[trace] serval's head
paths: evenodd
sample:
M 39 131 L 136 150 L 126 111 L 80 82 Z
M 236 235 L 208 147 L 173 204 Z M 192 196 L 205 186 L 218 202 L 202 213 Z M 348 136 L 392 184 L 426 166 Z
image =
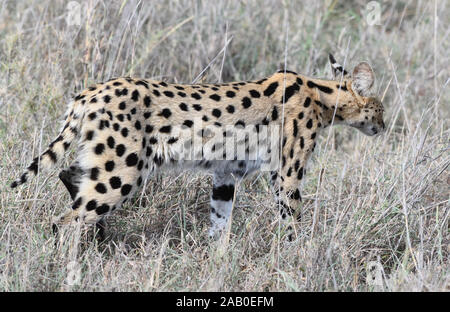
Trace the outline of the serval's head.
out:
M 356 128 L 365 134 L 371 136 L 381 132 L 385 129 L 385 125 L 383 119 L 384 108 L 381 102 L 377 97 L 371 96 L 370 90 L 374 83 L 375 76 L 371 67 L 368 63 L 362 62 L 355 66 L 355 67 L 350 75 L 341 65 L 337 63 L 334 57 L 330 53 L 329 58 L 334 78 L 337 83 L 338 92 L 336 100 L 340 109 L 338 113 L 344 123 Z

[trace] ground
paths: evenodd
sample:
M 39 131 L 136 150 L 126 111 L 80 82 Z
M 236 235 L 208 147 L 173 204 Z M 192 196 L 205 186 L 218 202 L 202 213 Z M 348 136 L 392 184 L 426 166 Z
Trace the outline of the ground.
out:
M 371 291 L 376 290 L 449 291 L 449 189 L 450 185 L 449 122 L 449 6 L 447 1 L 375 1 L 380 7 L 380 20 L 376 19 L 377 6 L 366 6 L 365 1 L 233 1 L 213 2 L 165 1 L 83 1 L 66 3 L 46 1 L 2 1 L 0 10 L 0 290 L 91 291 Z M 9 189 L 9 184 L 56 135 L 68 100 L 92 83 L 128 75 L 185 83 L 196 80 L 212 82 L 258 79 L 271 74 L 285 64 L 289 69 L 316 77 L 331 77 L 327 58 L 329 51 L 348 68 L 366 60 L 373 66 L 377 80 L 375 88 L 386 109 L 386 134 L 372 138 L 346 127 L 327 128 L 320 137 L 303 185 L 302 221 L 298 239 L 290 243 L 280 240 L 276 211 L 269 190 L 267 176 L 261 175 L 239 187 L 230 231 L 219 242 L 207 242 L 211 178 L 195 173 L 157 176 L 124 209 L 110 217 L 107 241 L 99 246 L 89 231 L 70 229 L 61 236 L 63 242 L 57 249 L 50 225 L 51 217 L 61 213 L 70 203 L 69 194 L 57 177 L 58 170 L 44 173 L 16 190 Z M 61 167 L 70 164 L 70 155 Z

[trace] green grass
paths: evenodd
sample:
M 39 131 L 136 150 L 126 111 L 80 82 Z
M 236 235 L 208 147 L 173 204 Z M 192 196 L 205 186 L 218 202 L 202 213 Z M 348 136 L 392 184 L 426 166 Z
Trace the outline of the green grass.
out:
M 364 1 L 326 1 L 322 3 L 307 1 L 151 1 L 86 1 L 88 7 L 81 10 L 81 24 L 69 26 L 65 19 L 68 13 L 65 1 L 0 1 L 0 245 L 0 291 L 406 291 L 449 291 L 449 212 L 450 164 L 449 141 L 449 7 L 447 1 L 381 1 L 381 26 L 368 26 L 363 15 Z M 12 191 L 7 186 L 55 136 L 69 99 L 91 83 L 125 75 L 189 83 L 213 60 L 232 36 L 225 53 L 218 56 L 208 69 L 205 80 L 210 82 L 255 79 L 269 75 L 287 60 L 288 68 L 307 75 L 322 77 L 330 75 L 326 56 L 331 52 L 350 69 L 364 59 L 372 65 L 377 76 L 376 93 L 385 100 L 387 132 L 373 139 L 344 126 L 323 131 L 309 166 L 303 186 L 302 220 L 297 240 L 291 243 L 280 241 L 278 215 L 264 175 L 239 185 L 230 231 L 220 241 L 208 242 L 210 177 L 194 173 L 154 176 L 130 204 L 110 217 L 107 242 L 99 245 L 85 229 L 68 228 L 61 236 L 62 244 L 56 249 L 49 221 L 69 206 L 70 198 L 57 177 L 58 168 L 41 174 L 24 186 Z M 379 263 L 382 285 L 368 284 L 368 264 Z M 61 166 L 70 164 L 70 156 Z

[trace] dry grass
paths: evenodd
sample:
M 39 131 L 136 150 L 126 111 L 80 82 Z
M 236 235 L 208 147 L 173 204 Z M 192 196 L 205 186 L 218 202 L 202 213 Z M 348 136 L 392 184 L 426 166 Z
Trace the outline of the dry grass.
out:
M 91 1 L 81 11 L 81 25 L 66 24 L 67 8 L 65 1 L 0 1 L 0 228 L 0 291 L 92 291 L 332 291 L 367 291 L 378 290 L 449 291 L 449 189 L 450 185 L 449 120 L 449 6 L 447 1 L 381 1 L 382 17 L 380 26 L 367 26 L 363 12 L 365 1 L 243 1 Z M 91 83 L 123 75 L 159 78 L 169 81 L 190 82 L 210 63 L 231 37 L 230 42 L 209 68 L 207 78 L 210 82 L 253 79 L 269 75 L 286 60 L 289 68 L 305 74 L 323 77 L 328 75 L 327 53 L 332 52 L 351 67 L 361 60 L 369 60 L 377 75 L 376 93 L 385 95 L 387 133 L 376 138 L 366 137 L 352 129 L 337 127 L 323 133 L 311 162 L 303 189 L 304 198 L 303 217 L 298 240 L 288 244 L 280 241 L 276 211 L 264 175 L 239 187 L 230 234 L 219 242 L 206 242 L 210 178 L 193 173 L 176 176 L 159 176 L 152 179 L 134 201 L 109 219 L 109 238 L 105 244 L 98 246 L 84 230 L 81 237 L 70 228 L 60 249 L 55 249 L 49 219 L 67 207 L 70 197 L 56 177 L 57 170 L 43 174 L 18 190 L 11 191 L 7 186 L 55 135 L 68 99 Z M 376 286 L 367 282 L 368 266 L 376 260 L 383 284 Z

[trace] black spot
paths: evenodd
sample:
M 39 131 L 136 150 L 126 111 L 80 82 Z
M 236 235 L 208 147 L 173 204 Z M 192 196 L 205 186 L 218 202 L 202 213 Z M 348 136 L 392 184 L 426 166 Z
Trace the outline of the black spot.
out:
M 124 115 L 123 114 L 119 114 L 116 116 L 119 121 L 122 122 L 124 121 Z
M 297 73 L 286 69 L 282 69 L 278 71 L 278 73 L 282 73 L 291 74 L 297 75 Z
M 90 103 L 96 103 L 97 101 L 97 100 L 94 96 L 90 101 Z
M 96 113 L 94 112 L 90 113 L 88 116 L 89 120 L 94 120 L 96 117 Z
M 202 110 L 202 106 L 198 104 L 194 104 L 193 107 L 196 111 L 198 111 Z
M 163 164 L 163 160 L 161 156 L 155 155 L 153 159 L 154 163 L 158 166 L 161 166 Z
M 313 124 L 313 120 L 311 119 L 309 119 L 306 125 L 307 128 L 310 129 L 312 128 Z
M 109 181 L 112 188 L 113 189 L 117 189 L 121 187 L 121 181 L 120 177 L 115 176 L 111 178 L 110 179 Z
M 97 204 L 96 200 L 92 200 L 88 202 L 86 206 L 86 210 L 88 211 L 92 211 L 92 210 L 96 209 L 97 205 Z
M 201 95 L 197 93 L 193 93 L 192 92 L 191 97 L 198 100 L 201 99 Z
M 99 172 L 99 168 L 95 167 L 91 169 L 90 175 L 90 179 L 94 181 L 96 181 L 98 178 Z
M 174 93 L 170 91 L 165 91 L 162 93 L 168 97 L 173 98 L 174 97 Z
M 293 121 L 293 136 L 296 137 L 298 133 L 298 128 L 297 121 L 295 118 Z
M 98 129 L 101 130 L 105 129 L 103 128 L 107 126 L 109 127 L 109 122 L 105 120 L 100 120 Z
M 94 150 L 96 152 L 94 153 L 98 155 L 102 154 L 105 148 L 104 144 L 100 143 L 98 144 L 97 144 Z
M 272 111 L 272 120 L 277 120 L 278 116 L 278 111 L 276 107 L 274 107 Z
M 127 128 L 126 129 L 125 127 L 121 129 L 121 133 L 123 137 L 127 137 L 129 132 Z
M 78 208 L 82 203 L 82 197 L 80 197 L 73 203 L 72 208 L 73 210 L 74 208 L 74 210 Z
M 151 156 L 151 155 L 153 151 L 153 150 L 149 145 L 146 150 L 146 155 L 147 157 Z
M 221 111 L 218 109 L 213 109 L 212 114 L 214 116 L 217 118 L 219 118 L 221 115 Z
M 250 99 L 251 98 L 245 97 L 244 97 L 242 101 L 242 106 L 246 109 L 250 107 L 252 103 Z
M 343 91 L 348 91 L 347 87 L 345 86 L 347 85 L 338 85 L 340 84 L 336 85 L 337 88 L 342 90 Z
M 256 84 L 260 84 L 264 83 L 267 79 L 268 78 L 264 78 L 260 80 L 255 82 Z
M 236 93 L 233 91 L 227 91 L 226 94 L 227 97 L 231 98 L 235 97 Z
M 303 85 L 303 80 L 299 77 L 298 76 L 296 80 L 297 84 L 302 85 Z
M 302 150 L 304 147 L 304 139 L 302 135 L 300 138 L 300 146 Z
M 139 80 L 134 83 L 137 85 L 142 85 L 147 89 L 149 89 L 148 83 L 147 82 L 142 80 Z
M 102 194 L 104 194 L 108 191 L 107 190 L 104 184 L 102 183 L 98 183 L 95 187 L 96 191 Z
M 113 137 L 111 136 L 109 136 L 107 140 L 107 143 L 108 147 L 113 148 L 114 148 L 115 144 L 115 141 Z
M 290 196 L 291 199 L 296 200 L 301 200 L 300 191 L 297 189 L 296 191 L 291 193 Z
M 143 116 L 144 116 L 145 119 L 147 119 L 151 116 L 151 112 L 145 112 Z
M 109 103 L 111 99 L 112 98 L 108 95 L 105 95 L 103 98 L 103 99 L 105 103 Z
M 125 153 L 126 149 L 124 145 L 122 144 L 120 144 L 116 146 L 116 155 L 120 157 Z
M 135 126 L 136 130 L 140 130 L 142 127 L 140 121 L 136 121 L 135 124 Z
M 190 120 L 186 120 L 183 122 L 183 126 L 184 125 L 188 127 L 192 127 L 193 123 L 194 122 Z
M 305 108 L 309 107 L 311 103 L 311 99 L 312 98 L 308 97 L 305 99 L 304 106 Z
M 92 140 L 94 135 L 94 131 L 88 131 L 86 134 L 86 140 Z
M 178 140 L 178 138 L 171 137 L 167 142 L 169 143 L 167 144 L 173 144 L 177 142 Z
M 126 165 L 130 167 L 131 167 L 136 165 L 138 161 L 138 158 L 136 153 L 133 153 L 129 154 L 126 158 Z
M 286 174 L 288 178 L 289 177 L 290 177 L 292 173 L 292 167 L 289 167 L 289 168 Z
M 83 99 L 85 96 L 86 95 L 80 95 L 82 94 L 78 95 L 73 99 L 76 101 Z
M 147 133 L 151 133 L 153 130 L 153 126 L 151 125 L 146 125 L 145 128 L 145 132 Z
M 113 171 L 115 166 L 115 165 L 114 161 L 110 160 L 111 161 L 107 161 L 105 164 L 105 170 L 109 172 Z
M 299 169 L 297 177 L 299 181 L 300 180 L 301 180 L 303 176 L 303 167 Z
M 120 127 L 118 123 L 114 123 L 113 125 L 113 129 L 116 131 L 117 131 L 121 128 Z
M 186 103 L 181 103 L 180 105 L 179 103 L 179 108 L 184 111 L 188 111 L 188 105 L 187 107 Z
M 121 192 L 122 196 L 125 196 L 129 194 L 132 188 L 133 187 L 129 184 L 124 184 L 121 188 Z
M 158 90 L 154 89 L 153 92 L 154 95 L 158 97 L 160 96 L 160 92 Z
M 207 122 L 209 119 L 205 114 L 202 118 L 203 121 Z
M 109 205 L 105 204 L 104 204 L 100 206 L 95 209 L 96 213 L 99 215 L 105 214 L 105 213 L 109 212 L 110 208 Z
M 294 83 L 294 84 L 286 88 L 285 91 L 284 102 L 287 102 L 294 94 L 300 90 L 300 86 L 296 83 Z
M 118 108 L 121 110 L 125 110 L 126 108 L 126 102 L 124 101 L 122 102 L 120 102 Z
M 326 86 L 318 85 L 315 83 L 311 81 L 308 81 L 307 84 L 308 87 L 313 88 L 317 88 L 321 91 L 325 93 L 329 94 L 333 93 L 333 90 L 330 88 Z
M 220 96 L 216 94 L 212 94 L 211 96 L 210 94 L 210 98 L 215 101 L 220 101 L 221 97 Z
M 265 96 L 269 96 L 273 94 L 276 90 L 279 84 L 277 83 L 279 82 L 274 82 L 270 84 L 263 93 Z
M 230 105 L 226 107 L 227 112 L 231 114 L 232 113 L 234 113 L 235 109 L 236 108 L 232 105 Z
M 249 92 L 251 96 L 251 97 L 255 98 L 259 98 L 260 97 L 260 93 L 256 90 L 250 90 Z
M 74 135 L 76 135 L 78 131 L 77 130 L 75 127 L 71 127 L 70 130 Z
M 240 127 L 244 128 L 245 127 L 245 123 L 241 120 L 239 120 L 239 121 L 235 123 L 235 127 Z
M 218 187 L 213 187 L 212 199 L 214 200 L 229 201 L 233 199 L 234 193 L 234 185 L 230 184 L 231 185 L 222 185 Z
M 151 137 L 149 140 L 149 144 L 156 144 L 157 143 L 157 139 L 155 137 Z
M 298 115 L 298 119 L 303 119 L 304 115 L 303 111 L 302 113 L 301 111 Z
M 171 109 L 164 108 L 158 115 L 158 116 L 162 116 L 168 119 L 171 115 L 172 114 L 170 110 Z
M 138 90 L 134 90 L 132 93 L 132 97 L 131 95 L 132 100 L 137 101 L 138 101 L 139 97 L 139 93 Z
M 160 132 L 163 133 L 170 133 L 171 131 L 171 127 L 169 124 L 168 126 L 164 126 L 159 129 Z
M 143 100 L 144 102 L 145 107 L 149 107 L 151 103 L 151 98 L 149 96 L 145 96 Z
M 323 104 L 319 101 L 316 100 L 314 101 L 316 104 L 317 105 L 325 110 L 326 110 L 330 109 L 325 105 Z
M 123 96 L 121 95 L 126 95 L 128 94 L 128 90 L 129 89 L 125 88 L 121 90 L 120 89 L 116 89 L 115 91 L 115 95 L 118 97 Z
M 315 131 L 313 134 L 312 132 L 311 139 L 314 140 L 316 136 L 316 135 Z

